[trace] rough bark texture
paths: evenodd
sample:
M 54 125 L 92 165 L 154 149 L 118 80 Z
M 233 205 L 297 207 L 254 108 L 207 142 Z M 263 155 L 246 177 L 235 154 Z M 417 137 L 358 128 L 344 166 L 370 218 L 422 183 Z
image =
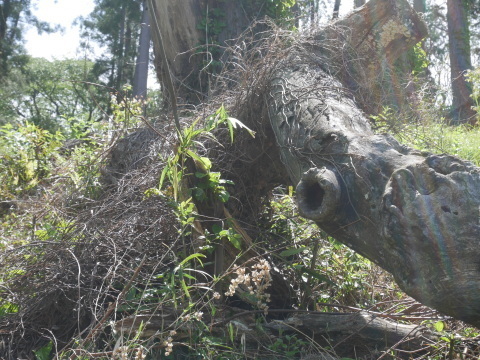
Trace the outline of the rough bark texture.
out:
M 401 324 L 366 312 L 358 312 L 356 313 L 340 313 L 334 314 L 330 313 L 320 314 L 296 314 L 283 321 L 271 321 L 266 327 L 277 331 L 290 332 L 294 329 L 310 335 L 318 343 L 335 344 L 332 350 L 336 355 L 344 357 L 354 354 L 359 357 L 371 354 L 372 349 L 379 351 L 391 348 L 396 350 L 417 349 L 429 342 L 439 337 L 423 326 Z
M 331 235 L 392 273 L 400 287 L 408 294 L 425 304 L 476 326 L 480 326 L 480 249 L 477 242 L 480 237 L 479 211 L 480 205 L 480 172 L 478 168 L 453 156 L 424 154 L 402 146 L 391 136 L 373 134 L 367 119 L 354 102 L 341 91 L 342 85 L 318 66 L 300 63 L 295 66 L 279 69 L 272 83 L 271 99 L 269 103 L 271 123 L 277 138 L 283 161 L 293 182 L 298 183 L 297 190 L 299 211 L 306 217 L 311 219 Z M 410 26 L 408 22 L 399 23 L 388 42 L 382 43 L 390 57 L 399 53 L 399 40 L 411 38 L 403 31 Z M 372 0 L 362 9 L 385 5 L 402 8 L 410 7 L 406 1 Z M 388 20 L 381 29 L 387 31 Z M 381 33 L 375 38 L 386 39 Z
M 465 74 L 466 71 L 472 69 L 471 60 L 469 26 L 466 6 L 466 2 L 462 0 L 447 0 L 447 7 L 448 32 L 449 42 L 449 50 L 452 90 L 452 113 L 453 121 L 457 123 L 466 123 L 475 124 L 476 113 L 472 108 L 473 104 L 471 84 L 466 81 Z
M 195 48 L 201 40 L 202 33 L 196 28 L 202 16 L 202 2 L 198 1 L 182 0 L 175 1 L 161 0 L 154 0 L 154 9 L 149 9 L 152 20 L 152 24 L 158 23 L 163 39 L 166 56 L 169 61 L 169 67 L 173 78 L 177 81 L 177 85 L 188 84 L 194 84 L 201 66 L 201 58 L 193 56 Z M 158 78 L 161 83 L 165 83 L 166 68 L 162 61 L 155 61 Z M 159 40 L 156 35 L 156 31 L 152 31 L 152 38 L 154 45 L 154 52 L 156 59 L 160 59 L 159 52 Z M 183 95 L 187 93 L 187 90 L 181 86 L 177 86 L 179 95 Z M 194 92 L 195 88 L 189 88 L 188 92 Z
M 156 17 L 162 36 L 171 73 L 176 83 L 178 95 L 187 102 L 197 103 L 207 94 L 210 87 L 208 75 L 208 67 L 212 61 L 217 61 L 223 52 L 227 41 L 238 37 L 250 24 L 251 20 L 247 15 L 244 8 L 227 1 L 165 0 L 154 0 L 154 8 L 150 14 Z M 166 73 L 165 65 L 158 61 L 156 63 L 159 79 L 162 84 Z M 159 48 L 157 36 L 153 30 L 153 37 L 155 54 L 157 58 Z M 214 19 L 213 10 L 222 15 L 219 19 Z M 220 23 L 224 23 L 225 27 L 221 29 L 212 29 Z M 213 36 L 215 44 L 210 44 Z
M 411 47 L 427 35 L 427 30 L 424 24 L 406 1 L 377 1 L 370 1 L 364 6 L 354 10 L 348 17 L 339 20 L 323 29 L 313 36 L 314 43 L 310 45 L 313 51 L 320 57 L 326 56 L 324 67 L 328 62 L 328 70 L 355 94 L 355 99 L 358 105 L 366 112 L 370 114 L 380 113 L 385 105 L 399 108 L 403 107 L 407 95 L 402 73 L 395 65 L 395 61 Z
M 474 325 L 480 326 L 480 260 L 479 238 L 480 176 L 479 169 L 452 156 L 423 154 L 400 145 L 392 136 L 374 134 L 365 115 L 358 106 L 370 114 L 381 108 L 397 90 L 382 86 L 394 83 L 391 68 L 397 58 L 426 34 L 426 28 L 406 0 L 371 0 L 348 17 L 321 31 L 300 51 L 287 61 L 280 62 L 270 81 L 270 94 L 254 94 L 256 105 L 264 99 L 282 159 L 291 182 L 298 183 L 297 191 L 299 211 L 334 237 L 391 272 L 402 289 L 420 302 Z M 165 6 L 180 6 L 180 2 L 157 2 Z M 356 57 L 346 57 L 343 49 L 351 49 Z M 355 94 L 355 100 L 344 91 L 345 87 Z M 266 174 L 252 177 L 258 182 Z M 248 124 L 250 120 L 237 116 Z M 390 76 L 384 84 L 381 79 Z

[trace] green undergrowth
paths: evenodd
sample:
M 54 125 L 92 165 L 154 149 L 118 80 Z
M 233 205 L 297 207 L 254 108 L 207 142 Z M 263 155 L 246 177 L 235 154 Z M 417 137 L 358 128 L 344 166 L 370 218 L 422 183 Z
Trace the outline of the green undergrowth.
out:
M 360 309 L 397 315 L 417 305 L 398 289 L 391 276 L 369 261 L 325 234 L 311 222 L 297 215 L 293 187 L 277 187 L 266 202 L 256 224 L 239 224 L 233 219 L 205 218 L 198 207 L 214 201 L 228 207 L 232 197 L 228 190 L 234 185 L 206 154 L 205 145 L 208 141 L 218 143 L 217 132 L 223 130 L 228 145 L 235 141 L 237 131 L 253 132 L 237 120 L 229 117 L 223 105 L 210 116 L 198 119 L 179 131 L 179 139 L 174 152 L 159 159 L 164 165 L 156 184 L 143 193 L 145 199 L 160 199 L 169 205 L 176 217 L 179 249 L 163 244 L 166 253 L 172 253 L 170 264 L 139 278 L 123 278 L 111 287 L 120 294 L 98 308 L 112 309 L 112 317 L 102 320 L 103 312 L 97 316 L 99 320 L 81 336 L 78 332 L 65 350 L 59 349 L 53 339 L 38 346 L 33 352 L 36 359 L 68 358 L 177 359 L 297 359 L 313 353 L 335 354 L 335 344 L 320 344 L 293 327 L 291 331 L 266 332 L 264 324 L 278 318 L 274 310 L 293 310 L 328 312 L 346 312 Z M 115 130 L 107 124 L 76 128 L 75 147 L 65 148 L 65 134 L 47 132 L 32 124 L 1 127 L 0 191 L 5 208 L 1 214 L 0 250 L 21 248 L 32 243 L 60 241 L 66 237 L 81 242 L 79 233 L 74 236 L 75 204 L 95 201 L 101 195 L 100 172 L 104 152 L 111 143 L 111 132 L 127 133 L 127 128 L 133 127 L 141 109 L 134 103 L 123 103 L 114 108 Z M 439 122 L 394 123 L 398 116 L 387 107 L 383 113 L 373 118 L 378 131 L 390 130 L 403 143 L 425 151 L 450 153 L 480 164 L 480 132 L 475 128 L 451 127 Z M 466 350 L 466 339 L 478 336 L 477 330 L 439 321 L 423 323 L 441 334 L 441 341 L 428 349 L 431 359 L 452 359 Z M 213 275 L 212 266 L 215 249 L 225 243 L 233 245 L 239 254 L 223 273 Z M 0 321 L 23 310 L 15 295 L 3 292 L 0 298 Z M 289 285 L 290 294 L 283 309 L 270 294 L 275 275 Z M 242 226 L 256 227 L 255 250 L 258 256 L 244 263 L 240 257 L 248 251 Z M 2 285 L 27 273 L 22 267 L 11 264 L 0 271 Z M 234 314 L 228 307 L 243 306 L 249 314 L 226 322 L 222 328 L 214 324 Z M 28 204 L 43 208 L 49 213 L 37 218 L 33 208 L 22 207 L 22 203 L 32 199 L 42 199 Z M 245 327 L 250 327 L 258 341 L 257 348 L 248 348 Z M 118 320 L 134 317 L 141 319 L 128 328 L 118 330 Z M 162 317 L 162 323 L 152 334 L 148 328 L 150 320 Z M 45 253 L 24 255 L 31 264 L 39 261 Z M 94 341 L 87 341 L 85 334 L 94 334 L 93 327 L 99 331 Z M 134 269 L 142 264 L 137 258 L 129 265 Z M 396 358 L 397 354 L 393 349 L 384 358 Z M 111 258 L 112 268 L 121 265 Z
M 437 114 L 434 116 L 439 121 L 434 121 L 427 118 L 426 120 L 410 122 L 406 121 L 399 123 L 402 115 L 395 112 L 390 108 L 386 107 L 381 114 L 372 117 L 375 125 L 375 129 L 378 133 L 387 132 L 392 133 L 399 142 L 406 145 L 422 151 L 439 154 L 443 153 L 453 155 L 465 160 L 472 161 L 475 165 L 480 166 L 480 127 L 476 126 L 464 125 L 453 126 L 447 124 L 444 118 Z

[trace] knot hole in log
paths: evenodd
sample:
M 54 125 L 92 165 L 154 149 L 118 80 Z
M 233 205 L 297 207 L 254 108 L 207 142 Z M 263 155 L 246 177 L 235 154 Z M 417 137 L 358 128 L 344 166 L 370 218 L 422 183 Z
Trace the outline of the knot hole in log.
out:
M 300 215 L 315 221 L 322 221 L 330 217 L 335 214 L 335 210 L 338 208 L 341 192 L 337 178 L 334 172 L 324 167 L 323 169 L 313 168 L 304 173 L 297 187 L 297 201 Z

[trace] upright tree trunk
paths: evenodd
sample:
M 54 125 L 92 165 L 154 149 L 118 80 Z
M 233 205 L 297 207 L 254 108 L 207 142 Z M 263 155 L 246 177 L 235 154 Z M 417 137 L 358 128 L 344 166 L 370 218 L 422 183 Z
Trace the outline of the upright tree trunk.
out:
M 333 16 L 332 17 L 333 19 L 337 19 L 339 15 L 339 9 L 341 4 L 341 0 L 335 0 L 333 12 Z
M 0 6 L 0 41 L 3 41 L 5 37 L 7 25 L 7 19 L 9 15 L 10 1 L 11 0 L 5 0 L 3 4 L 1 5 Z
M 6 49 L 7 26 L 7 20 L 10 16 L 11 6 L 10 0 L 5 0 L 1 6 L 0 4 L 0 71 L 0 80 L 4 77 L 7 71 L 7 57 L 8 55 Z
M 124 4 L 121 11 L 121 20 L 119 26 L 119 34 L 118 53 L 118 57 L 116 61 L 117 63 L 117 70 L 115 88 L 116 86 L 117 91 L 120 91 L 123 84 L 123 74 L 125 59 L 125 37 L 126 15 L 126 9 Z
M 226 41 L 237 38 L 252 22 L 257 15 L 262 18 L 261 13 L 250 14 L 241 1 L 226 1 L 218 0 L 214 1 L 170 0 L 153 0 L 154 9 L 150 9 L 152 24 L 158 23 L 164 42 L 166 56 L 170 70 L 176 83 L 177 94 L 186 102 L 200 102 L 208 92 L 208 81 L 204 81 L 207 70 L 213 53 L 217 62 L 222 62 L 222 55 Z M 161 84 L 165 82 L 166 68 L 160 61 L 156 61 L 157 72 Z M 158 51 L 159 47 L 156 31 L 152 31 L 152 38 L 154 45 L 155 58 L 160 58 Z M 214 35 L 216 44 L 212 44 L 207 38 Z M 212 24 L 208 25 L 209 22 L 216 22 L 215 35 L 212 29 Z M 209 45 L 207 50 L 207 41 Z
M 133 97 L 146 98 L 147 92 L 149 58 L 150 42 L 151 38 L 150 31 L 150 26 L 147 2 L 143 1 L 143 7 L 142 20 L 137 59 L 136 61 L 133 85 Z
M 313 27 L 315 26 L 317 17 L 318 15 L 318 1 L 320 0 L 310 0 L 310 26 Z
M 471 98 L 472 90 L 471 84 L 466 81 L 465 74 L 466 71 L 472 69 L 470 47 L 470 36 L 467 12 L 465 0 L 447 0 L 447 13 L 451 77 L 452 99 L 452 114 L 453 122 L 457 124 L 464 123 L 475 124 L 475 120 L 476 112 L 472 109 L 473 103 L 473 99 Z

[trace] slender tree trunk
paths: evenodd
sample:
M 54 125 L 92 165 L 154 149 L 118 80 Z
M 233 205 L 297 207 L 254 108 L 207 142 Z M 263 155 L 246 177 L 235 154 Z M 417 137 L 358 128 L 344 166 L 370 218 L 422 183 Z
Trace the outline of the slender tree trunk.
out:
M 126 14 L 126 10 L 124 5 L 122 11 L 121 21 L 119 25 L 120 26 L 119 31 L 118 57 L 117 62 L 117 77 L 115 86 L 119 91 L 123 83 L 123 70 L 125 54 L 125 36 Z
M 310 26 L 312 27 L 314 26 L 316 22 L 317 13 L 318 7 L 317 9 L 316 5 L 318 2 L 318 0 L 311 0 L 310 3 Z
M 4 40 L 5 38 L 7 26 L 7 18 L 9 17 L 10 7 L 10 0 L 5 0 L 1 6 L 0 4 L 0 42 Z
M 455 124 L 466 123 L 474 124 L 476 113 L 472 108 L 473 102 L 471 97 L 472 91 L 471 85 L 466 81 L 465 74 L 466 71 L 472 69 L 470 47 L 470 35 L 466 5 L 464 0 L 447 0 L 447 18 L 448 26 L 449 46 L 452 92 L 452 119 Z
M 131 16 L 126 15 L 125 41 L 124 50 L 123 71 L 122 76 L 123 74 L 123 84 L 128 81 L 124 79 L 132 79 L 134 74 L 133 73 L 134 68 L 133 65 L 133 60 L 135 57 L 135 45 L 132 46 L 132 29 L 133 25 Z
M 7 18 L 9 17 L 10 9 L 10 0 L 5 0 L 3 4 L 4 5 L 0 5 L 0 71 L 0 80 L 5 76 L 7 69 L 6 61 L 7 55 L 5 49 L 5 40 L 7 29 Z
M 148 70 L 149 62 L 149 55 L 151 35 L 150 32 L 150 24 L 147 3 L 148 2 L 144 1 L 143 6 L 143 10 L 140 36 L 137 60 L 136 63 L 133 84 L 133 96 L 141 98 L 145 98 L 147 93 Z
M 336 19 L 337 19 L 339 15 L 339 9 L 341 4 L 341 0 L 335 0 L 333 12 L 333 17 L 331 18 Z

